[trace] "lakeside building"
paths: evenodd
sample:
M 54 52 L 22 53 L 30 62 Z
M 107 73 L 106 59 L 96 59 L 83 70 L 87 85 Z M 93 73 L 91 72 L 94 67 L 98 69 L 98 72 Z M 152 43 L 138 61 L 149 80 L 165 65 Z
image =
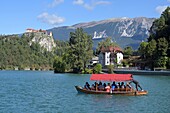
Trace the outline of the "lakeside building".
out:
M 100 48 L 99 58 L 99 62 L 103 67 L 109 65 L 121 64 L 121 63 L 123 59 L 123 53 L 121 49 L 122 48 L 116 47 L 111 47 L 113 46 L 105 47 L 102 46 L 101 50 Z

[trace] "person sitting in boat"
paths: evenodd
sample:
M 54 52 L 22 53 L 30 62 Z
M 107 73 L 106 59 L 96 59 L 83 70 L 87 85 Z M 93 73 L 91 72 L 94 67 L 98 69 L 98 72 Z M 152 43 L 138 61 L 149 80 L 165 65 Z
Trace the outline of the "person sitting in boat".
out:
M 99 89 L 101 91 L 105 90 L 104 89 L 104 85 L 103 87 L 102 82 L 99 82 L 98 90 Z
M 116 84 L 115 85 L 115 81 L 114 81 L 111 86 L 112 87 L 112 91 L 113 91 L 118 88 Z
M 120 91 L 125 91 L 126 89 L 126 85 L 125 87 L 124 82 L 121 82 L 120 87 Z
M 87 81 L 84 87 L 85 89 L 90 90 L 91 90 L 90 86 L 88 82 Z
M 121 87 L 122 88 L 126 88 L 126 85 L 125 87 L 124 82 L 121 82 L 120 88 Z
M 121 88 L 120 82 L 119 81 L 117 86 L 119 87 L 117 88 Z
M 106 92 L 110 92 L 111 88 L 110 83 L 107 83 L 109 84 L 105 87 L 106 91 Z
M 132 90 L 132 87 L 129 83 L 128 81 L 126 84 L 126 91 L 128 91 Z
M 95 82 L 95 90 L 98 91 L 98 86 L 99 86 L 97 82 Z
M 105 86 L 106 88 L 106 83 L 103 84 L 104 90 L 105 91 L 106 91 Z
M 91 89 L 91 90 L 95 90 L 95 88 L 94 84 L 92 84 Z
M 102 85 L 102 82 L 100 80 L 99 85 Z
M 138 86 L 143 92 L 143 90 L 138 81 L 133 79 L 129 82 L 129 84 L 134 83 L 137 91 L 138 91 Z

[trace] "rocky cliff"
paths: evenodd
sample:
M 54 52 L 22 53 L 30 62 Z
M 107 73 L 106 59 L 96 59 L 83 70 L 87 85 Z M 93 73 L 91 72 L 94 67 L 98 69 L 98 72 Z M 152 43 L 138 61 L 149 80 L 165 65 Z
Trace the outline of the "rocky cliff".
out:
M 41 44 L 39 45 L 44 48 L 48 51 L 52 51 L 55 46 L 56 48 L 56 42 L 55 44 L 54 39 L 51 32 L 47 33 L 47 31 L 43 30 L 34 30 L 30 29 L 32 30 L 29 29 L 29 31 L 27 30 L 24 34 L 29 37 L 31 38 L 31 40 L 29 44 L 32 45 L 33 41 L 35 43 Z

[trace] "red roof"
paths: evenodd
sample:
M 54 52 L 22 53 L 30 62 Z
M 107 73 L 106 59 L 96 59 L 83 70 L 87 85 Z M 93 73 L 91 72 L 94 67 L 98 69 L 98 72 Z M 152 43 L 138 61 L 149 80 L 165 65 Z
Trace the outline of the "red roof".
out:
M 41 30 L 43 29 L 37 30 L 30 28 L 25 29 L 27 30 L 31 30 L 33 32 L 48 32 L 45 30 Z
M 116 46 L 113 47 L 113 46 L 106 47 L 102 46 L 100 50 L 100 51 L 104 53 L 105 52 L 113 52 L 118 51 L 122 52 L 121 48 Z
M 92 74 L 90 80 L 106 81 L 128 81 L 132 80 L 132 74 Z

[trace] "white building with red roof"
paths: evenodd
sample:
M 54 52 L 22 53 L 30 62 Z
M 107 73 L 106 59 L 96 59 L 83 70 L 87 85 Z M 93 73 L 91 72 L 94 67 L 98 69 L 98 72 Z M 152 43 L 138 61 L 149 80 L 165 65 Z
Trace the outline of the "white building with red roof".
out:
M 99 63 L 103 66 L 112 65 L 117 64 L 121 64 L 121 63 L 123 59 L 123 53 L 121 48 L 119 47 L 115 47 L 117 46 L 113 47 L 114 46 L 105 47 L 102 46 L 100 50 L 99 59 Z

